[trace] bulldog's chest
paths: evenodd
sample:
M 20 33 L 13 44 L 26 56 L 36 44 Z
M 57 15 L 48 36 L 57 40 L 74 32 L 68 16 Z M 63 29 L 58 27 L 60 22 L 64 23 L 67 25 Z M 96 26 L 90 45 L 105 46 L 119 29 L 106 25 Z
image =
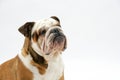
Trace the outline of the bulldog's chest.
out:
M 59 80 L 63 73 L 63 65 L 62 61 L 58 61 L 60 62 L 50 62 L 48 65 L 48 69 L 47 69 L 45 74 L 42 75 L 38 73 L 36 74 L 34 74 L 34 80 Z
M 35 73 L 37 72 L 39 71 L 33 71 L 34 79 L 35 80 L 59 80 L 63 73 L 63 67 L 64 69 L 63 63 L 61 59 L 57 59 L 59 60 L 49 62 L 48 67 L 45 74 L 41 75 L 40 73 Z
M 29 63 L 28 65 L 29 61 L 30 60 L 29 57 L 30 56 L 26 57 L 27 58 L 28 58 L 29 60 L 27 60 L 28 61 L 27 64 L 25 63 L 27 62 L 23 62 L 26 67 L 32 72 L 33 76 L 33 80 L 59 80 L 63 73 L 64 67 L 63 62 L 61 58 L 62 57 L 58 57 L 54 59 L 54 58 L 50 61 L 48 63 L 48 68 L 46 70 L 45 74 L 42 74 L 42 76 L 39 72 L 38 68 L 37 67 L 30 64 Z M 26 61 L 25 60 L 26 59 L 22 57 L 22 61 Z

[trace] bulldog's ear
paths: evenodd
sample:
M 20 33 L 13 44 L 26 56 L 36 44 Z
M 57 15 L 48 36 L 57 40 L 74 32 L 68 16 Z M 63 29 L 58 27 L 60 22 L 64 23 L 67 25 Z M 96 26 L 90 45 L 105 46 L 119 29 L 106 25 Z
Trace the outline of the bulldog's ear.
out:
M 59 18 L 55 16 L 51 16 L 51 18 L 55 19 L 56 21 L 60 22 Z
M 51 16 L 51 18 L 52 18 L 57 21 L 58 21 L 57 27 L 58 26 L 60 26 L 60 22 L 59 18 L 55 16 Z
M 26 37 L 30 37 L 31 36 L 31 32 L 33 27 L 35 23 L 36 22 L 26 22 L 25 24 L 18 29 L 20 33 L 21 33 Z

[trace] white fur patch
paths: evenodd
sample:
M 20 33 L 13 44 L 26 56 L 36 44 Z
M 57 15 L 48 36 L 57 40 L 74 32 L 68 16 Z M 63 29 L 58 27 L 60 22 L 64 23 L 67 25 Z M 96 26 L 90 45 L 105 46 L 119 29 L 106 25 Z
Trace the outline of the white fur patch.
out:
M 64 68 L 63 64 L 60 53 L 57 57 L 53 57 L 48 63 L 48 67 L 45 74 L 41 75 L 38 70 L 39 69 L 34 66 L 30 64 L 32 63 L 30 63 L 32 59 L 33 58 L 29 55 L 28 54 L 25 58 L 22 54 L 19 54 L 19 57 L 25 66 L 33 73 L 34 79 L 32 80 L 59 80 L 63 73 L 63 70 Z
M 37 21 L 36 21 L 34 26 L 32 30 L 32 34 L 37 30 L 38 30 L 42 27 L 50 27 L 55 25 L 58 24 L 58 21 L 57 21 L 52 18 L 47 18 L 49 19 L 45 19 Z

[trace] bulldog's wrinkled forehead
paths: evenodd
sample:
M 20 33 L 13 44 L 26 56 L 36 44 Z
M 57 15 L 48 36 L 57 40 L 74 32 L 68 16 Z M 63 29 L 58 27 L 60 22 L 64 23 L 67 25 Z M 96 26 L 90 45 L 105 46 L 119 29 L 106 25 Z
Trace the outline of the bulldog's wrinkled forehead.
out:
M 53 17 L 51 17 L 47 19 L 38 20 L 40 21 L 35 21 L 35 23 L 32 30 L 32 35 L 35 31 L 39 31 L 40 29 L 40 28 L 44 27 L 48 27 L 46 28 L 56 26 L 60 26 L 59 18 L 57 21 L 57 18 Z

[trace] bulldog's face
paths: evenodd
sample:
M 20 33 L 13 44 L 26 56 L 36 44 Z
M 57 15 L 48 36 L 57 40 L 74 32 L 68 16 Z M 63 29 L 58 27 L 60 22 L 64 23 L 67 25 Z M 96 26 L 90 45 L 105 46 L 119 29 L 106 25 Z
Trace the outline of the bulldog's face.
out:
M 30 42 L 30 46 L 32 46 L 32 47 L 39 55 L 44 56 L 55 55 L 59 54 L 66 49 L 66 37 L 63 32 L 61 28 L 59 19 L 57 17 L 54 16 L 50 17 L 50 18 L 39 21 L 33 22 L 28 22 L 21 27 L 20 26 L 19 31 L 23 34 L 24 34 L 25 37 L 29 38 Z

